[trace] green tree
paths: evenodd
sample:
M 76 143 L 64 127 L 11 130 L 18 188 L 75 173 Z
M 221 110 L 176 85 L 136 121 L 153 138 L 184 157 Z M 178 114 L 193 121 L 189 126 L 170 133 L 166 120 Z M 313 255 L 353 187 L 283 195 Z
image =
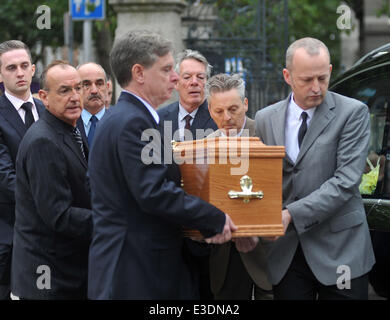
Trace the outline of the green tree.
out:
M 40 0 L 32 0 L 28 1 L 20 0 L 2 0 L 0 3 L 0 19 L 1 23 L 0 32 L 0 40 L 1 42 L 12 39 L 17 39 L 23 41 L 32 49 L 34 49 L 39 43 L 43 46 L 49 45 L 55 47 L 57 47 L 63 44 L 63 15 L 67 10 L 67 1 L 59 0 L 52 0 L 48 1 Z M 37 26 L 37 20 L 39 16 L 36 12 L 37 8 L 42 5 L 47 5 L 51 10 L 51 28 L 40 30 Z M 33 58 L 34 62 L 42 58 L 40 53 L 39 55 L 33 50 Z
M 215 2 L 218 9 L 218 14 L 221 19 L 219 26 L 220 33 L 226 37 L 239 37 L 246 38 L 267 36 L 267 45 L 269 49 L 270 59 L 275 63 L 284 65 L 284 54 L 280 54 L 280 47 L 276 44 L 281 42 L 281 24 L 283 24 L 284 1 L 264 1 L 267 9 L 265 15 L 259 16 L 258 10 L 260 1 L 256 0 L 217 0 Z M 288 33 L 289 37 L 288 42 L 290 43 L 296 39 L 304 37 L 314 37 L 319 39 L 327 45 L 331 53 L 334 69 L 334 73 L 337 74 L 340 68 L 340 30 L 337 29 L 336 23 L 339 16 L 337 13 L 337 7 L 341 4 L 340 0 L 315 1 L 307 0 L 288 0 Z M 266 27 L 267 31 L 263 34 L 259 25 L 259 21 L 265 16 L 266 20 Z
M 0 0 L 0 19 L 1 23 L 0 30 L 0 42 L 12 39 L 17 39 L 24 42 L 32 49 L 33 61 L 35 63 L 42 58 L 42 52 L 38 52 L 34 49 L 40 44 L 42 47 L 49 46 L 56 48 L 60 47 L 64 45 L 64 25 L 63 21 L 64 15 L 69 9 L 67 0 Z M 110 69 L 108 61 L 108 55 L 112 45 L 112 40 L 116 24 L 116 15 L 112 8 L 107 1 L 106 12 L 106 19 L 102 21 L 94 21 L 93 26 L 93 33 L 97 50 L 99 63 L 110 73 Z M 42 14 L 37 13 L 37 8 L 43 5 L 50 7 L 50 29 L 39 29 L 37 25 L 37 21 Z M 74 21 L 74 42 L 76 47 L 82 43 L 82 22 Z

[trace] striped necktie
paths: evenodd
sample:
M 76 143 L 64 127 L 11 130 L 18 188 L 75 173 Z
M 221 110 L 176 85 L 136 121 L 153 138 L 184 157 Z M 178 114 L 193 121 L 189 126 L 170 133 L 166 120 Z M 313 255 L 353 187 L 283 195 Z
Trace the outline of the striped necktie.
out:
M 84 158 L 85 160 L 86 158 L 84 151 L 83 143 L 80 131 L 79 130 L 76 126 L 72 131 L 72 134 L 76 141 L 79 147 Z

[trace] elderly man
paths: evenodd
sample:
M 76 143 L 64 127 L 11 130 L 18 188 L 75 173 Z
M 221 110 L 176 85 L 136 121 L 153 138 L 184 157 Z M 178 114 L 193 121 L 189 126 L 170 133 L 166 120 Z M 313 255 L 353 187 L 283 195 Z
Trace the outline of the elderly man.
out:
M 174 69 L 171 43 L 155 33 L 144 31 L 133 31 L 124 35 L 116 41 L 110 55 L 111 66 L 120 86 L 124 89 L 115 107 L 104 118 L 95 134 L 100 144 L 95 144 L 91 151 L 90 173 L 94 226 L 94 237 L 90 248 L 89 269 L 89 299 L 187 299 L 198 298 L 192 276 L 183 255 L 183 245 L 182 226 L 198 229 L 210 243 L 222 243 L 230 240 L 232 231 L 237 229 L 229 217 L 215 207 L 194 196 L 189 195 L 180 188 L 180 172 L 175 164 L 165 163 L 161 149 L 159 118 L 156 108 L 170 97 L 178 77 Z M 156 145 L 155 149 L 149 150 L 150 143 Z
M 90 147 L 92 145 L 97 123 L 101 120 L 106 110 L 105 106 L 108 90 L 108 86 L 106 74 L 101 65 L 91 62 L 80 65 L 77 69 L 81 78 L 83 89 L 83 110 L 77 124 L 81 133 L 84 138 L 86 137 Z
M 216 299 L 237 299 L 246 300 L 251 299 L 253 294 L 255 299 L 271 299 L 272 295 L 270 292 L 271 286 L 267 279 L 265 267 L 265 254 L 263 246 L 259 242 L 259 238 L 239 238 L 235 240 L 235 246 L 231 241 L 225 244 L 213 246 L 210 257 L 210 277 L 212 290 Z M 212 138 L 224 136 L 254 136 L 255 132 L 254 121 L 246 116 L 246 112 L 248 109 L 248 100 L 245 96 L 245 85 L 243 80 L 237 75 L 218 74 L 210 78 L 206 84 L 206 95 L 208 102 L 208 106 L 211 116 L 217 125 L 219 129 L 206 138 Z
M 286 67 L 283 71 L 285 81 L 290 85 L 292 92 L 285 100 L 260 110 L 256 115 L 256 133 L 266 145 L 285 145 L 287 154 L 283 164 L 283 201 L 282 220 L 286 231 L 284 236 L 278 238 L 267 254 L 267 258 L 270 280 L 274 287 L 275 299 L 368 299 L 368 273 L 375 262 L 363 204 L 358 190 L 365 164 L 370 136 L 369 113 L 367 106 L 356 100 L 327 91 L 332 68 L 328 48 L 320 41 L 313 38 L 303 38 L 292 43 L 286 52 Z
M 86 183 L 87 161 L 88 155 L 86 145 L 82 144 L 81 136 L 76 124 L 82 110 L 81 98 L 82 88 L 80 77 L 76 69 L 64 61 L 53 61 L 42 73 L 39 95 L 45 106 L 46 110 L 36 124 L 30 128 L 21 142 L 16 164 L 16 210 L 11 278 L 12 293 L 23 299 L 87 299 L 87 271 L 89 246 L 92 234 L 92 215 L 89 190 Z
M 179 94 L 179 101 L 173 103 L 165 107 L 158 110 L 159 117 L 163 123 L 164 131 L 167 138 L 178 141 L 198 139 L 202 139 L 210 133 L 218 128 L 210 116 L 207 106 L 204 89 L 207 80 L 210 76 L 211 71 L 211 67 L 207 60 L 200 52 L 188 49 L 178 54 L 176 61 L 175 69 L 179 76 L 175 88 Z M 199 279 L 199 284 L 200 298 L 203 300 L 208 300 L 213 298 L 210 286 L 209 269 L 209 257 L 210 249 L 207 245 L 200 243 L 196 243 L 189 239 L 185 239 L 187 252 L 190 263 Z
M 211 67 L 204 56 L 197 51 L 189 50 L 185 50 L 178 55 L 175 69 L 179 76 L 175 88 L 179 94 L 179 101 L 173 103 L 158 110 L 161 121 L 167 122 L 172 130 L 173 138 L 178 141 L 197 139 L 201 139 L 209 134 L 202 131 L 209 129 L 209 133 L 217 129 L 217 126 L 211 118 L 207 106 L 207 101 L 205 97 L 204 87 L 208 78 L 210 77 Z M 201 129 L 198 133 L 197 137 L 197 129 Z
M 45 109 L 43 105 L 38 99 L 34 99 L 30 91 L 30 87 L 35 70 L 35 65 L 32 63 L 30 49 L 22 42 L 17 40 L 9 40 L 0 44 L 0 82 L 3 82 L 5 91 L 0 99 L 0 213 L 0 299 L 10 299 L 10 275 L 12 251 L 12 244 L 15 215 L 15 180 L 16 178 L 15 167 L 16 158 L 20 143 L 24 135 L 29 128 L 39 117 Z

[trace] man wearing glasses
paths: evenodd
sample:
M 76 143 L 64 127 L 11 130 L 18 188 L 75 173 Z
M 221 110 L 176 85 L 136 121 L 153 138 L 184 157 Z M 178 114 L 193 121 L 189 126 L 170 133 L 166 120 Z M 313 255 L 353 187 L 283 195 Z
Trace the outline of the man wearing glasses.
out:
M 92 235 L 92 214 L 89 190 L 86 183 L 88 148 L 82 141 L 80 133 L 76 126 L 82 110 L 81 97 L 83 92 L 80 77 L 76 69 L 64 61 L 53 61 L 41 74 L 41 88 L 39 95 L 46 108 L 39 120 L 27 132 L 21 142 L 16 163 L 16 189 L 15 196 L 16 202 L 13 253 L 11 267 L 11 285 L 12 293 L 21 299 L 87 299 L 87 275 L 89 247 Z

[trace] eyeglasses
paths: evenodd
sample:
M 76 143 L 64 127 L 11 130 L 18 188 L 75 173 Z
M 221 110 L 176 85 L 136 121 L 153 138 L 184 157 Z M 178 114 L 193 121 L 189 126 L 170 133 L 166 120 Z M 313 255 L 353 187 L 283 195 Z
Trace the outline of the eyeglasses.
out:
M 68 86 L 61 86 L 57 91 L 57 93 L 61 96 L 66 96 L 73 95 L 75 91 L 76 94 L 81 94 L 82 89 L 81 85 L 78 85 L 74 87 Z M 48 92 L 49 92 L 48 88 L 47 90 L 44 90 Z

